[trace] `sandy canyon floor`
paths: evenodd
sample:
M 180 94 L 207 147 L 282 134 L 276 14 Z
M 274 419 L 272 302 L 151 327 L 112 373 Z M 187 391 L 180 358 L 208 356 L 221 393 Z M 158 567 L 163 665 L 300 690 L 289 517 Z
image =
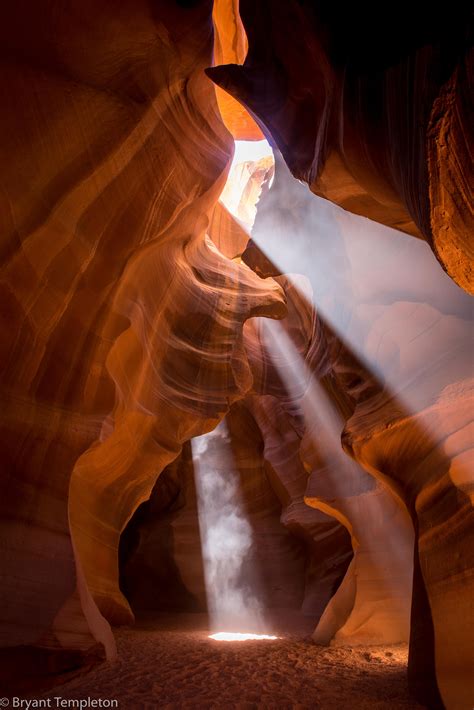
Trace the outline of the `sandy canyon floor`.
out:
M 272 641 L 221 642 L 210 639 L 205 617 L 199 614 L 142 618 L 133 628 L 122 628 L 116 632 L 119 656 L 117 662 L 101 664 L 92 671 L 46 693 L 43 697 L 117 699 L 120 710 L 139 710 L 199 708 L 285 709 L 356 710 L 418 710 L 423 707 L 409 697 L 406 678 L 407 646 L 340 648 L 318 647 L 311 642 L 307 621 L 297 618 L 274 623 L 266 632 L 278 634 L 280 639 Z

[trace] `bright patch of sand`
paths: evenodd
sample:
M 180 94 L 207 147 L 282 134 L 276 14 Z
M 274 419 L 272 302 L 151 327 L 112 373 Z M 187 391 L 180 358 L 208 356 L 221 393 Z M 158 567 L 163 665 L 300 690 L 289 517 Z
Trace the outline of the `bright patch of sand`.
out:
M 209 638 L 219 641 L 224 641 L 231 642 L 236 641 L 259 640 L 275 640 L 279 637 L 271 635 L 249 633 L 229 632 L 219 632 L 214 634 L 209 635 Z

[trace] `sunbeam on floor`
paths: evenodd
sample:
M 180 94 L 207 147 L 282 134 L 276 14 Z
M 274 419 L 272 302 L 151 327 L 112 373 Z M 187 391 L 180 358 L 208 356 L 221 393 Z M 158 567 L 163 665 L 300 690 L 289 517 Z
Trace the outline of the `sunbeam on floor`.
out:
M 212 634 L 208 637 L 217 641 L 225 641 L 229 642 L 236 641 L 259 640 L 275 640 L 279 637 L 272 635 L 245 633 L 221 632 Z

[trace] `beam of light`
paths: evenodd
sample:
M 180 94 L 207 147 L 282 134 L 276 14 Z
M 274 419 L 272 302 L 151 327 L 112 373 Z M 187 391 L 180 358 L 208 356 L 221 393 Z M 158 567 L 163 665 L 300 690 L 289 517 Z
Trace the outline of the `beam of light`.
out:
M 418 414 L 432 405 L 440 394 L 455 382 L 471 378 L 473 374 L 472 358 L 474 329 L 469 324 L 473 310 L 473 300 L 454 283 L 440 267 L 426 242 L 350 213 L 313 194 L 293 177 L 281 157 L 276 153 L 275 183 L 265 197 L 265 209 L 259 209 L 252 231 L 252 238 L 264 255 L 299 288 L 297 273 L 307 276 L 313 288 L 315 306 L 340 339 L 385 386 L 388 393 L 396 398 L 408 415 Z M 435 442 L 446 438 L 442 417 L 429 417 L 429 433 Z M 464 487 L 474 480 L 474 471 L 466 468 L 458 457 L 455 473 Z
M 209 613 L 212 628 L 217 631 L 223 628 L 256 632 L 261 631 L 263 606 L 258 596 L 258 573 L 251 565 L 253 539 L 251 527 L 245 515 L 239 488 L 239 474 L 235 467 L 230 447 L 229 434 L 224 420 L 213 432 L 191 440 L 198 505 L 198 511 L 202 545 L 204 572 Z
M 248 633 L 220 632 L 211 635 L 208 637 L 214 640 L 221 641 L 236 641 L 259 640 L 275 640 L 279 638 L 279 637 L 271 635 Z
M 204 573 L 208 608 L 212 628 L 216 630 L 225 628 L 234 630 L 215 633 L 209 637 L 221 641 L 240 641 L 254 639 L 273 639 L 277 637 L 260 634 L 263 624 L 263 606 L 259 598 L 259 580 L 258 571 L 252 567 L 252 529 L 246 518 L 241 498 L 239 473 L 235 468 L 228 431 L 224 420 L 213 432 L 191 440 L 203 558 Z M 257 141 L 236 141 L 234 156 L 220 201 L 248 233 L 252 225 L 256 212 L 256 206 L 263 184 L 273 166 L 273 154 L 267 140 Z
M 341 444 L 341 435 L 345 423 L 341 415 L 296 348 L 281 322 L 264 318 L 256 318 L 255 323 L 260 330 L 264 345 L 270 356 L 292 399 L 297 400 L 303 414 L 307 438 L 313 441 L 317 448 L 320 460 L 331 479 L 330 484 L 335 497 L 344 498 L 353 487 L 346 484 L 363 479 L 374 485 L 375 481 L 364 469 L 345 453 Z M 408 535 L 404 546 L 408 551 L 405 561 L 409 561 L 412 556 L 412 536 Z M 387 546 L 392 543 L 388 539 Z
M 344 423 L 340 414 L 297 350 L 281 322 L 260 318 L 256 319 L 263 343 L 287 389 L 291 399 L 299 402 L 303 415 L 306 432 L 302 442 L 302 455 L 313 469 L 305 500 L 338 519 L 351 533 L 355 553 L 361 555 L 356 567 L 357 585 L 360 592 L 365 615 L 370 608 L 373 619 L 368 627 L 378 641 L 384 640 L 384 633 L 393 635 L 394 642 L 408 637 L 412 579 L 414 535 L 411 523 L 403 504 L 397 503 L 390 493 L 346 454 L 342 448 L 340 438 Z M 318 642 L 327 643 L 335 631 L 330 611 L 323 615 L 314 637 Z M 360 609 L 344 630 L 345 635 L 357 634 L 360 622 Z M 374 582 L 379 597 L 373 597 Z
M 336 462 L 341 474 L 341 470 L 360 473 L 361 469 L 342 449 L 340 437 L 344 424 L 341 416 L 296 348 L 281 322 L 258 317 L 255 321 L 260 331 L 264 346 L 293 400 L 298 400 L 303 414 L 307 431 L 315 438 L 322 461 L 327 464 Z M 340 483 L 340 477 L 334 480 L 335 490 L 343 497 L 344 491 Z

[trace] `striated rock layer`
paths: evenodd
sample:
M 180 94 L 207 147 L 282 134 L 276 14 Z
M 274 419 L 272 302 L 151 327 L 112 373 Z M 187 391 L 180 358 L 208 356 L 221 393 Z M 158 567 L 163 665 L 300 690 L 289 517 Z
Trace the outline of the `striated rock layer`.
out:
M 447 707 L 465 707 L 472 693 L 467 659 L 472 655 L 473 628 L 471 547 L 474 524 L 472 505 L 472 301 L 442 273 L 423 243 L 348 214 L 319 200 L 297 183 L 277 156 L 274 186 L 263 192 L 251 238 L 243 257 L 261 277 L 274 276 L 287 293 L 288 317 L 274 328 L 246 324 L 246 342 L 258 390 L 282 399 L 301 442 L 299 456 L 310 476 L 305 489 L 305 502 L 339 518 L 352 534 L 355 555 L 350 570 L 315 631 L 317 641 L 357 643 L 357 637 L 388 639 L 408 628 L 413 528 L 415 541 L 409 670 L 412 688 L 425 703 L 439 704 L 438 688 Z M 343 447 L 360 466 L 342 460 L 338 438 L 342 435 Z M 283 450 L 287 427 L 280 425 L 279 443 Z M 276 404 L 270 411 L 282 421 Z M 331 235 L 331 249 L 322 246 Z M 462 609 L 463 624 L 459 624 L 458 609 Z M 288 269 L 287 277 L 276 275 Z
M 213 471 L 214 486 L 217 479 L 236 486 L 236 509 L 228 514 L 235 515 L 240 508 L 251 529 L 249 548 L 240 563 L 235 563 L 235 590 L 244 589 L 248 605 L 252 600 L 261 607 L 262 623 L 270 623 L 276 609 L 300 609 L 317 622 L 342 579 L 352 556 L 349 535 L 337 520 L 308 506 L 303 500 L 308 478 L 299 455 L 301 440 L 285 408 L 275 395 L 285 396 L 285 391 L 272 375 L 263 382 L 263 369 L 272 362 L 255 354 L 260 347 L 250 324 L 244 328 L 244 340 L 253 376 L 252 391 L 243 400 L 232 405 L 222 425 L 206 439 L 206 452 L 203 460 L 186 445 L 180 457 L 167 467 L 155 485 L 150 500 L 138 510 L 121 539 L 122 588 L 134 610 L 184 611 L 209 609 L 209 590 L 206 586 L 206 569 L 203 549 L 202 528 L 218 501 L 209 501 L 210 510 L 195 496 L 201 474 Z M 219 201 L 214 211 L 210 231 L 230 259 L 236 259 L 243 249 L 244 221 L 239 225 Z M 251 212 L 255 197 L 248 202 L 248 195 L 260 194 L 260 184 L 269 171 L 258 161 L 253 164 L 245 163 L 235 168 L 235 187 L 241 185 L 241 172 L 250 173 L 240 200 L 232 207 L 239 215 L 244 206 Z M 281 282 L 291 309 L 290 325 L 296 316 L 288 284 Z M 268 387 L 274 395 L 263 394 Z
M 473 640 L 472 361 L 468 299 L 440 269 L 424 241 L 428 242 L 447 272 L 466 290 L 472 289 L 468 153 L 471 132 L 470 57 L 464 50 L 464 14 L 455 8 L 448 18 L 431 10 L 420 21 L 398 5 L 392 17 L 397 41 L 373 34 L 367 9 L 282 0 L 240 3 L 250 52 L 235 2 L 96 2 L 72 0 L 55 7 L 22 0 L 0 9 L 1 168 L 1 437 L 0 646 L 18 662 L 61 671 L 116 653 L 110 624 L 132 622 L 132 609 L 177 607 L 200 609 L 206 604 L 190 440 L 214 429 L 225 417 L 226 437 L 217 432 L 206 452 L 216 471 L 237 473 L 255 540 L 253 559 L 265 578 L 258 583 L 267 603 L 299 608 L 319 619 L 314 638 L 321 644 L 393 643 L 410 637 L 409 671 L 412 687 L 426 704 L 456 709 L 472 706 L 469 664 Z M 262 134 L 236 99 L 245 104 L 284 159 L 277 155 L 275 181 L 270 188 L 271 160 L 235 168 L 237 222 L 231 214 L 232 190 L 219 202 L 229 169 L 233 137 L 259 139 Z M 216 90 L 203 72 L 214 61 L 231 64 L 207 72 L 234 97 Z M 259 196 L 259 210 L 250 241 L 247 234 Z M 320 197 L 381 224 L 350 215 Z M 219 446 L 225 442 L 231 466 Z
M 35 645 L 52 649 L 86 649 L 98 641 L 112 657 L 115 645 L 106 619 L 113 622 L 133 619 L 127 602 L 119 591 L 117 553 L 120 533 L 138 504 L 148 497 L 158 475 L 178 454 L 184 441 L 215 426 L 233 400 L 242 396 L 252 382 L 242 343 L 242 323 L 251 315 L 281 316 L 285 311 L 279 286 L 262 282 L 246 266 L 228 261 L 204 235 L 211 213 L 223 186 L 233 143 L 218 114 L 213 87 L 202 71 L 212 61 L 213 41 L 210 2 L 191 7 L 143 2 L 87 4 L 71 1 L 54 10 L 23 1 L 0 10 L 2 111 L 1 198 L 3 260 L 0 275 L 2 294 L 2 510 L 0 643 L 4 646 Z

